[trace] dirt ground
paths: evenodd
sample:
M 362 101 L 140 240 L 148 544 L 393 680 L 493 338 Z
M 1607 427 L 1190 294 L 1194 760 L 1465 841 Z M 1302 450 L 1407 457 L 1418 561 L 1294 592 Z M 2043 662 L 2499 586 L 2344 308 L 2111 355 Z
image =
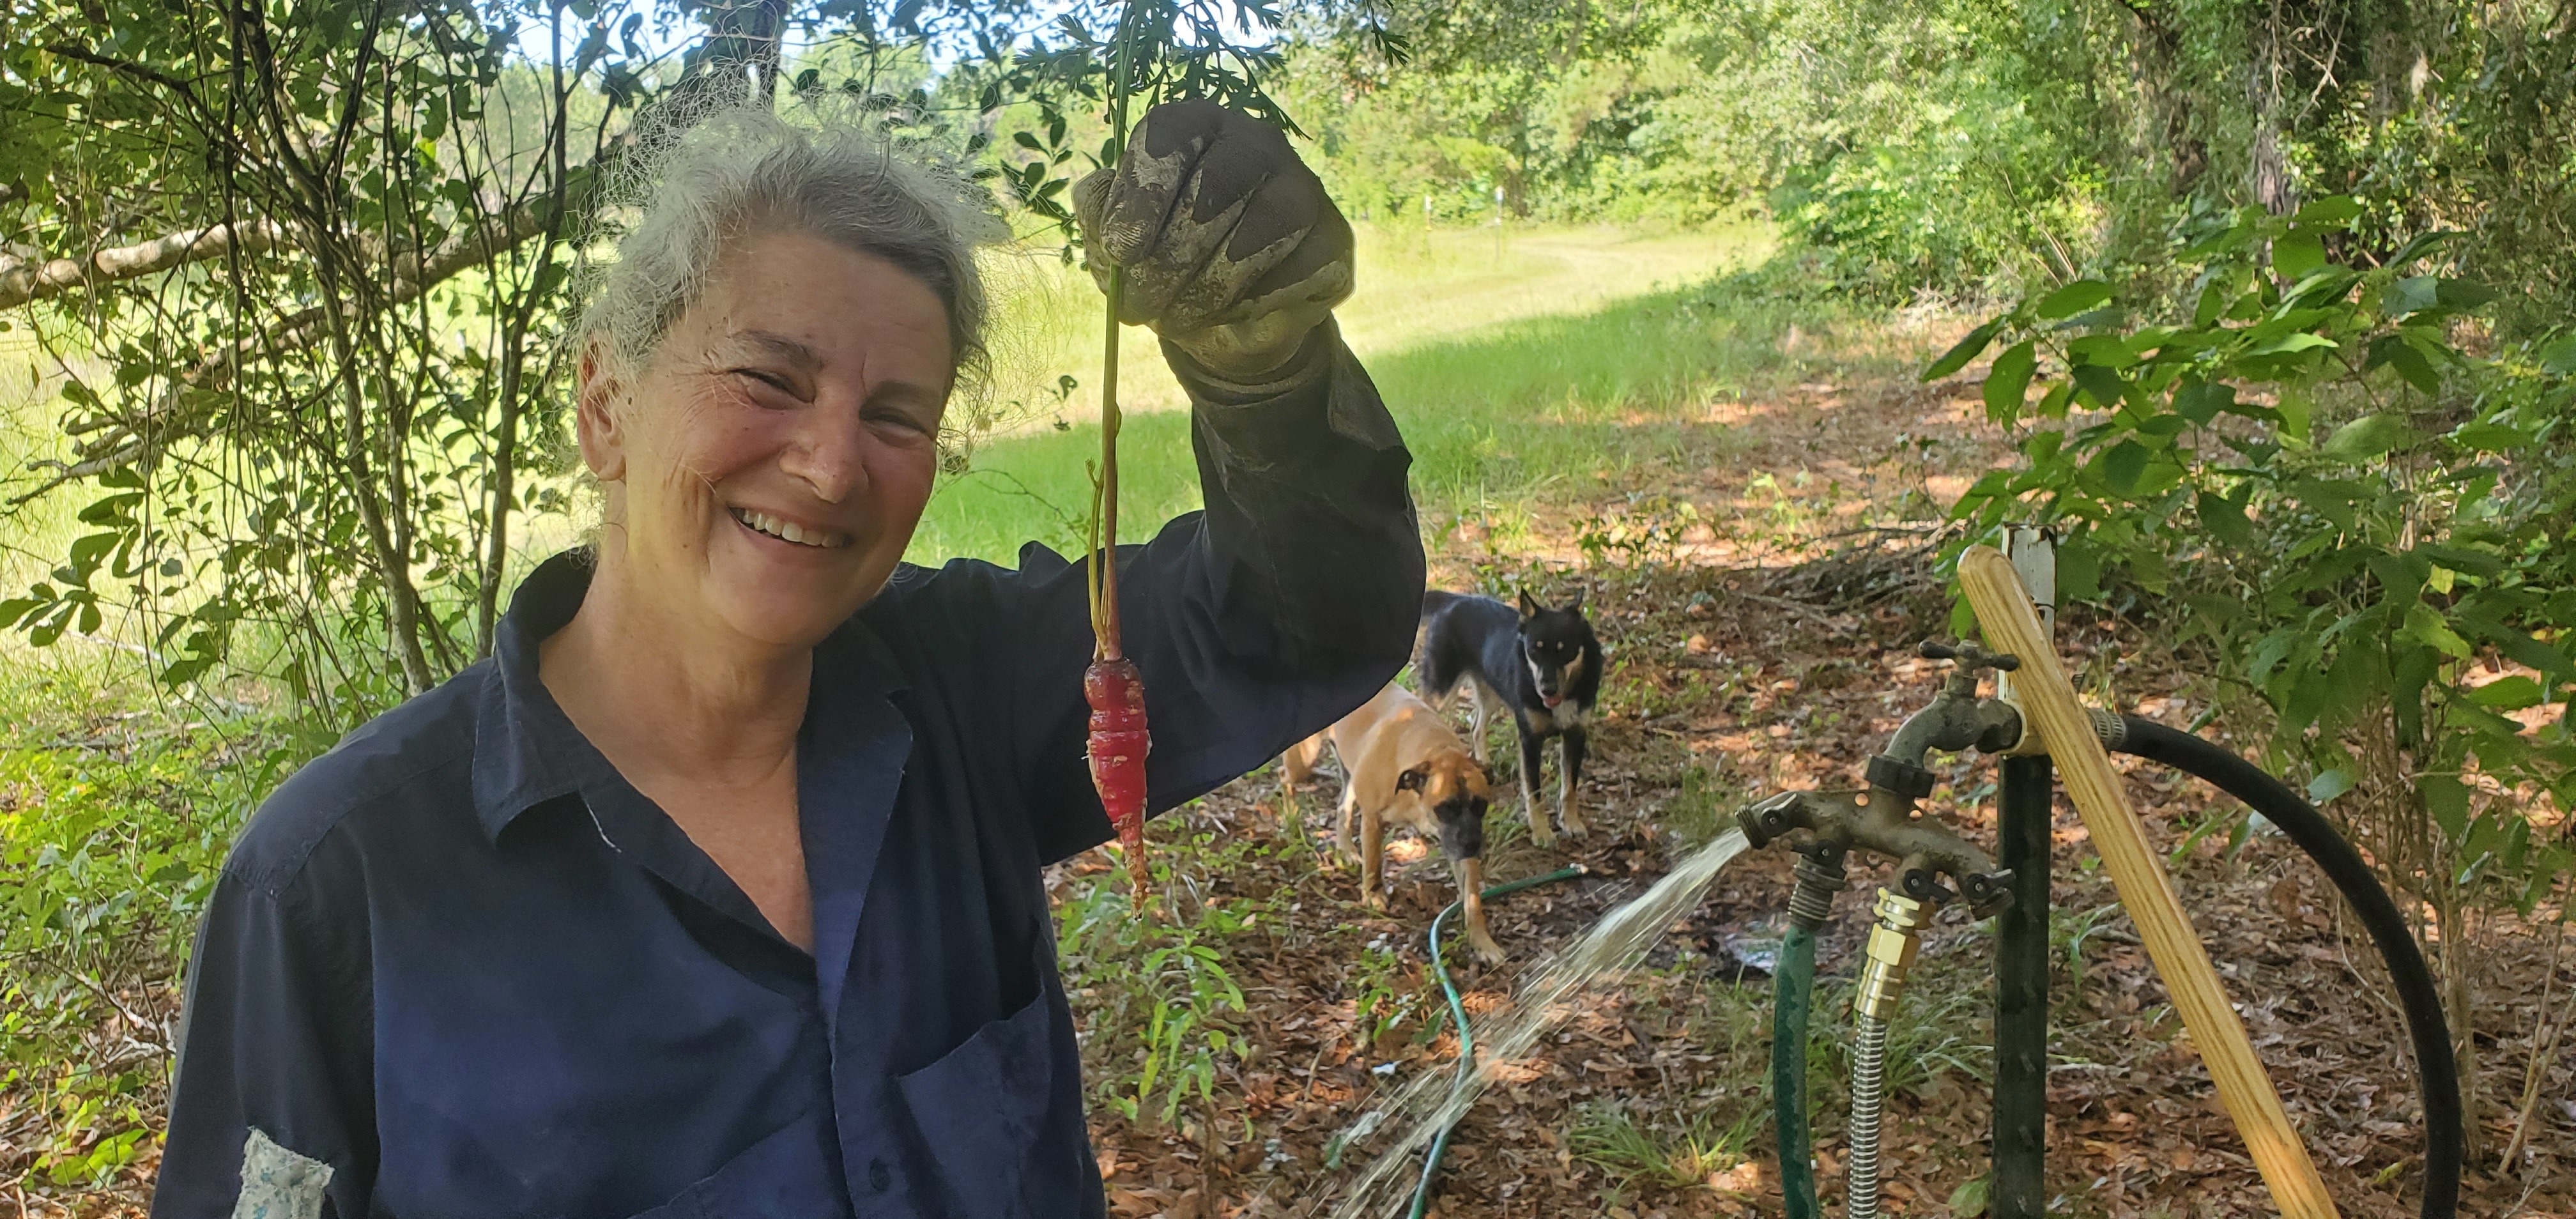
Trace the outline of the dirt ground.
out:
M 1584 589 L 1610 664 L 1583 801 L 1595 830 L 1550 852 L 1533 847 L 1509 804 L 1491 819 L 1489 879 L 1499 882 L 1582 862 L 1590 875 L 1493 902 L 1492 929 L 1512 958 L 1498 969 L 1453 963 L 1472 1020 L 1505 1010 L 1525 969 L 1645 887 L 1749 798 L 1783 789 L 1850 786 L 1904 715 L 1930 698 L 1941 671 L 1913 648 L 1948 629 L 1945 593 L 1926 576 L 1937 508 L 2005 455 L 1981 439 L 1970 386 L 1813 381 L 1704 407 L 1705 445 L 1730 459 L 1629 471 L 1529 548 L 1500 551 L 1475 519 L 1430 520 L 1441 587 Z M 1245 1002 L 1225 1020 L 1245 1051 L 1221 1056 L 1212 1088 L 1172 1122 L 1128 1120 L 1096 1101 L 1094 1138 L 1116 1216 L 1216 1219 L 1323 1215 L 1369 1157 L 1408 1152 L 1359 1138 L 1335 1158 L 1334 1138 L 1406 1079 L 1453 1069 L 1458 1041 L 1437 1016 L 1421 934 L 1452 891 L 1435 852 L 1397 841 L 1387 908 L 1363 907 L 1350 869 L 1322 869 L 1283 826 L 1274 778 L 1257 774 L 1155 824 L 1155 843 L 1175 864 L 1171 917 L 1242 898 L 1284 915 L 1225 937 L 1223 959 Z M 1763 1085 L 1768 1052 L 1769 962 L 1788 888 L 1788 858 L 1776 850 L 1741 856 L 1637 968 L 1590 992 L 1470 1110 L 1453 1143 L 1430 1215 L 1661 1218 L 1780 1212 Z M 2418 1107 L 2397 1009 L 2368 945 L 2314 869 L 2277 839 L 2257 835 L 2231 856 L 2224 833 L 2193 835 L 2226 809 L 2179 775 L 2137 766 L 2129 788 L 2160 844 L 2181 849 L 2177 883 L 2344 1215 L 2413 1215 L 2422 1171 Z M 2055 1215 L 2176 1218 L 2270 1213 L 2266 1195 L 2064 802 L 2057 820 L 2049 1162 Z M 1906 1002 L 1888 1130 L 1887 1211 L 1903 1216 L 1974 1215 L 1986 1162 L 1989 929 L 1952 910 L 1934 928 Z M 2480 936 L 2482 1126 L 2491 1150 L 2511 1139 L 2541 1009 L 2563 1014 L 2576 957 L 2540 923 L 2496 920 Z M 2499 1170 L 2492 1151 L 2469 1172 L 2461 1214 L 2576 1217 L 2576 1060 L 2545 1064 L 2522 1160 Z M 2083 688 L 2112 691 L 2121 708 L 2192 726 L 2208 705 L 2149 624 L 2073 615 L 2060 638 Z M 1089 1077 L 1101 1089 L 1133 1075 L 1133 1023 L 1110 1002 L 1125 980 L 1074 975 Z M 47 1195 L 0 1190 L 0 1215 L 138 1215 L 149 1190 L 149 1148 L 104 1192 Z M 1841 1017 L 1835 981 L 1853 974 L 1875 873 L 1860 868 L 1820 949 L 1819 1024 Z M 1962 760 L 1925 805 L 1974 836 L 1991 834 L 1991 767 Z M 1832 1063 L 1818 1078 L 1816 1147 L 1826 1205 L 1839 1207 L 1843 1095 Z M 1110 876 L 1098 852 L 1060 867 L 1050 880 L 1067 900 Z M 1310 835 L 1326 831 L 1332 778 L 1296 804 Z M 178 995 L 165 987 L 131 1000 L 174 1015 Z
M 1742 459 L 1699 470 L 1644 470 L 1602 491 L 1600 519 L 1690 500 L 1697 520 L 1670 528 L 1631 520 L 1635 563 L 1601 562 L 1573 534 L 1536 557 L 1486 552 L 1474 521 L 1453 522 L 1438 542 L 1436 584 L 1588 588 L 1593 619 L 1612 657 L 1583 800 L 1595 831 L 1543 852 L 1514 830 L 1517 800 L 1497 808 L 1488 880 L 1499 882 L 1582 862 L 1590 876 L 1492 902 L 1493 930 L 1513 959 L 1496 970 L 1452 961 L 1472 1019 L 1508 1006 L 1519 972 L 1643 887 L 1747 798 L 1786 788 L 1851 787 L 1903 716 L 1932 697 L 1943 667 L 1915 657 L 1921 639 L 1948 635 L 1945 592 L 1927 581 L 1926 503 L 1945 502 L 2002 455 L 1968 439 L 1973 383 L 1850 389 L 1819 381 L 1762 404 L 1713 404 L 1706 421 Z M 1761 1083 L 1768 1057 L 1768 957 L 1789 887 L 1789 857 L 1777 849 L 1741 856 L 1639 969 L 1594 990 L 1472 1109 L 1453 1141 L 1432 1216 L 1607 1215 L 1618 1219 L 1779 1213 L 1781 1204 Z M 1231 942 L 1228 961 L 1249 999 L 1238 1026 L 1256 1050 L 1175 1126 L 1100 1117 L 1093 1131 L 1116 1215 L 1190 1219 L 1327 1214 L 1374 1145 L 1331 1162 L 1334 1137 L 1406 1078 L 1452 1069 L 1458 1042 L 1430 1018 L 1364 1039 L 1355 948 L 1363 941 L 1399 952 L 1409 986 L 1429 990 L 1421 933 L 1452 892 L 1438 852 L 1404 843 L 1384 912 L 1359 906 L 1356 874 L 1283 850 L 1188 879 L 1199 900 L 1289 897 L 1292 927 Z M 2371 947 L 2316 869 L 2277 837 L 2256 833 L 2233 854 L 2223 831 L 2191 840 L 2176 863 L 2177 884 L 2343 1214 L 2392 1217 L 2417 1213 L 2422 1167 L 2420 1116 L 2402 1021 Z M 2061 796 L 2057 819 L 2048 1160 L 2054 1213 L 2079 1216 L 2227 1216 L 2272 1213 L 2268 1198 L 2087 843 L 2087 832 Z M 1951 909 L 1931 933 L 1909 1000 L 1926 1066 L 1890 1100 L 1886 1210 L 1897 1215 L 1976 1215 L 1987 1156 L 1991 930 Z M 2494 1152 L 2511 1138 L 2545 985 L 2563 950 L 2544 925 L 2497 920 L 2482 938 L 2482 1118 L 2489 1151 L 2467 1174 L 2462 1215 L 2576 1215 L 2576 1062 L 2549 1063 L 2522 1162 L 2499 1172 Z M 2059 633 L 2080 688 L 2113 691 L 2120 708 L 2195 727 L 2201 690 L 2137 624 L 2075 614 Z M 1253 775 L 1156 826 L 1156 838 L 1282 839 L 1275 777 Z M 2173 848 L 2226 806 L 2185 776 L 2125 759 L 2132 795 L 2160 846 Z M 1926 807 L 1990 843 L 1992 764 L 1955 760 Z M 1821 978 L 1851 976 L 1880 870 L 1857 870 L 1819 952 Z M 1841 1096 L 1820 1091 L 1816 1144 L 1826 1205 L 1840 1206 Z M 1311 835 L 1326 833 L 1335 780 L 1297 802 Z M 1094 855 L 1060 870 L 1062 887 L 1109 865 Z M 1085 1009 L 1087 1056 L 1114 1042 Z M 1095 1081 L 1132 1064 L 1094 1060 Z M 2563 979 L 2546 1006 L 2565 1010 Z

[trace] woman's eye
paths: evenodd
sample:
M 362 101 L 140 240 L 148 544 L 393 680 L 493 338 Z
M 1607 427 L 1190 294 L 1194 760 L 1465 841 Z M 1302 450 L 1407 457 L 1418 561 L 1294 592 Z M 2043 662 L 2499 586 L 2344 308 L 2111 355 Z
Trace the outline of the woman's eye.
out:
M 760 385 L 794 397 L 796 393 L 794 388 L 785 377 L 763 370 L 751 368 L 734 369 L 732 374 Z
M 868 415 L 871 422 L 919 435 L 927 435 L 930 429 L 914 416 L 899 410 L 879 410 Z

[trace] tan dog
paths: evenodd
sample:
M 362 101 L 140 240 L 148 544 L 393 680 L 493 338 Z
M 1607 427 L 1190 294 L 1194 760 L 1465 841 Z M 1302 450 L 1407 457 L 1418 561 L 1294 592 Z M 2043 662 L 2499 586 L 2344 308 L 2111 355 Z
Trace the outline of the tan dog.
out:
M 1480 960 L 1496 965 L 1506 958 L 1488 933 L 1482 904 L 1484 819 L 1492 794 L 1489 776 L 1448 723 L 1429 704 L 1399 685 L 1392 684 L 1329 729 L 1291 748 L 1282 758 L 1284 776 L 1293 786 L 1311 776 L 1328 735 L 1347 775 L 1339 810 L 1337 840 L 1344 852 L 1361 859 L 1363 893 L 1370 906 L 1384 906 L 1381 890 L 1383 837 L 1390 821 L 1407 825 L 1426 838 L 1437 837 L 1451 864 L 1462 894 L 1469 943 Z M 1355 850 L 1352 824 L 1355 813 L 1359 823 Z

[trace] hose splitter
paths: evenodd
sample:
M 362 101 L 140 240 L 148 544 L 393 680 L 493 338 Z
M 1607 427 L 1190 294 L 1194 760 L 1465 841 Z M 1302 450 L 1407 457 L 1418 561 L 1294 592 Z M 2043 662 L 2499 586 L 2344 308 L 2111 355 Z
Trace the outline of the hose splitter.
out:
M 1773 1072 L 1783 1191 L 1790 1219 L 1807 1219 L 1818 1214 L 1808 1143 L 1805 1067 L 1816 936 L 1828 921 L 1833 900 L 1845 885 L 1845 858 L 1854 848 L 1897 860 L 1896 888 L 1880 888 L 1855 1010 L 1857 1026 L 1849 1129 L 1848 1213 L 1854 1219 L 1876 1216 L 1879 1180 L 1878 1153 L 1888 1027 L 1918 950 L 1919 935 L 1942 903 L 1964 896 L 1978 919 L 1995 914 L 2011 903 L 2013 873 L 1937 819 L 1915 815 L 1915 805 L 1933 792 L 1937 778 L 1924 764 L 1930 751 L 2006 753 L 2021 742 L 2021 717 L 2010 705 L 1977 694 L 1981 671 L 2010 672 L 2019 662 L 1970 643 L 1925 642 L 1919 651 L 1925 658 L 1954 662 L 1940 694 L 1901 725 L 1884 752 L 1870 759 L 1865 792 L 1782 792 L 1743 809 L 1737 817 L 1750 843 L 1757 848 L 1785 839 L 1800 857 L 1776 983 Z

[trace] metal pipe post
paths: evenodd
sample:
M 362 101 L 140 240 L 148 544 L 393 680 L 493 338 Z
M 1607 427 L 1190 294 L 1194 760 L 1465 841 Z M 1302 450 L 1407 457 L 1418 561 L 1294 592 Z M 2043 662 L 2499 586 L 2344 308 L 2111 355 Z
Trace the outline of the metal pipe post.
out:
M 1990 1214 L 1996 1219 L 2040 1219 L 2046 1212 L 2045 1157 L 2051 842 L 2054 776 L 2051 761 L 2044 755 L 2004 759 L 1998 799 L 1998 864 L 2011 872 L 2012 901 L 1998 916 L 1993 1132 Z

